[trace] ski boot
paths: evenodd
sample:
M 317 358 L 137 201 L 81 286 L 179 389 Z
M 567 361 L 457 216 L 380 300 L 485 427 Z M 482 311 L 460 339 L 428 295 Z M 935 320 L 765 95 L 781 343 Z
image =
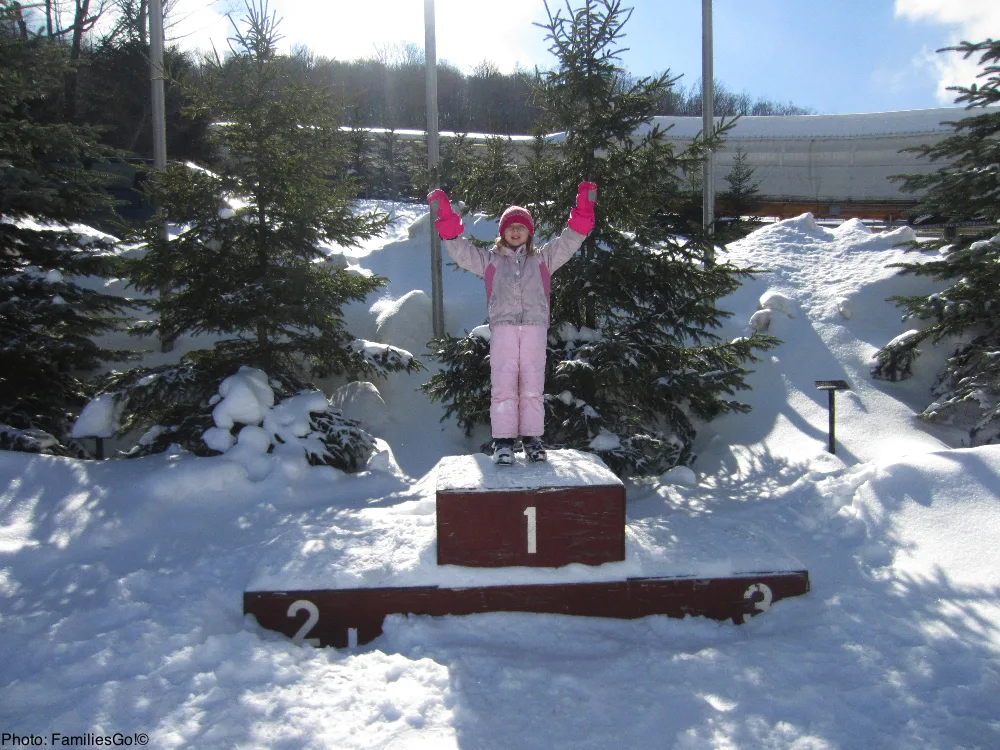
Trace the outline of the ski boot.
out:
M 498 439 L 494 440 L 493 460 L 499 466 L 511 466 L 514 462 L 514 439 Z
M 539 437 L 522 437 L 525 454 L 529 462 L 543 462 L 547 460 L 547 455 L 543 444 Z

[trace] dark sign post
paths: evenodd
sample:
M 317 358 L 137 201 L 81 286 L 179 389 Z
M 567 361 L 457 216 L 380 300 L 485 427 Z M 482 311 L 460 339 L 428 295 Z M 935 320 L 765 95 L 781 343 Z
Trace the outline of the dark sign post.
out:
M 828 437 L 828 452 L 835 454 L 836 443 L 835 434 L 835 393 L 839 390 L 850 390 L 849 384 L 843 380 L 815 380 L 817 389 L 828 391 L 828 416 L 829 420 Z

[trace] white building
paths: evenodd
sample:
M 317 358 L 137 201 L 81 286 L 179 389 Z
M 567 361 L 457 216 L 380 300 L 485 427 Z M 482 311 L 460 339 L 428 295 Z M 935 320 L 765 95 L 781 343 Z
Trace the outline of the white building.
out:
M 747 165 L 752 167 L 764 204 L 760 212 L 766 215 L 789 216 L 809 211 L 818 217 L 898 218 L 903 211 L 917 203 L 916 195 L 902 192 L 899 182 L 889 180 L 890 175 L 930 173 L 942 166 L 902 150 L 939 141 L 955 132 L 947 123 L 992 110 L 947 108 L 846 115 L 754 116 L 741 117 L 727 134 L 723 147 L 715 153 L 714 174 L 717 193 L 729 188 L 724 178 L 730 174 L 738 148 L 747 154 Z M 653 123 L 667 130 L 666 136 L 679 149 L 685 147 L 702 129 L 701 117 L 657 117 Z

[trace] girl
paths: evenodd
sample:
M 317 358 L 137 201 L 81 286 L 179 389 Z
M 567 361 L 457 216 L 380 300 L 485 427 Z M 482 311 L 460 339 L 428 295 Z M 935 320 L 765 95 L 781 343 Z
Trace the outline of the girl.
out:
M 437 201 L 438 215 L 435 227 L 452 259 L 461 267 L 485 278 L 490 331 L 491 391 L 491 427 L 494 440 L 494 462 L 504 466 L 513 464 L 515 439 L 521 435 L 527 459 L 533 462 L 547 460 L 541 439 L 544 427 L 544 382 L 551 274 L 571 258 L 593 227 L 597 185 L 590 182 L 580 182 L 575 206 L 571 211 L 566 230 L 540 249 L 533 246 L 534 224 L 529 210 L 519 206 L 510 206 L 500 217 L 499 234 L 494 247 L 488 251 L 477 248 L 467 239 L 460 236 L 464 227 L 461 219 L 452 209 L 447 195 L 440 189 L 429 194 L 427 202 Z

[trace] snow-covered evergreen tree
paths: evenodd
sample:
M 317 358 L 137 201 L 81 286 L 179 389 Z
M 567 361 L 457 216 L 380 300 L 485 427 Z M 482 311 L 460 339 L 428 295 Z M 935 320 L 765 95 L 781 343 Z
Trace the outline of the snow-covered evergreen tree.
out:
M 197 453 L 210 452 L 202 440 L 203 430 L 210 426 L 211 400 L 221 381 L 246 365 L 268 374 L 279 398 L 310 386 L 311 378 L 342 374 L 374 376 L 421 367 L 406 351 L 356 340 L 342 321 L 342 305 L 362 300 L 385 283 L 381 278 L 351 273 L 327 261 L 318 246 L 326 242 L 350 247 L 385 230 L 386 215 L 358 212 L 351 203 L 357 189 L 348 177 L 350 153 L 346 136 L 339 131 L 336 105 L 327 91 L 296 72 L 298 63 L 276 52 L 278 22 L 264 4 L 249 7 L 245 30 L 236 30 L 232 55 L 215 70 L 211 98 L 203 103 L 219 121 L 211 136 L 220 158 L 211 171 L 175 164 L 153 183 L 152 195 L 181 232 L 168 242 L 155 222 L 142 231 L 147 252 L 131 266 L 131 280 L 144 293 L 160 293 L 150 305 L 158 318 L 136 327 L 136 332 L 172 340 L 184 335 L 207 334 L 221 337 L 212 348 L 187 353 L 179 364 L 112 377 L 105 388 L 116 393 L 124 409 L 122 430 L 162 426 L 145 450 L 161 450 L 173 441 Z M 326 431 L 346 430 L 346 423 L 327 420 Z M 356 468 L 364 456 L 354 455 L 347 468 Z
M 579 8 L 548 13 L 547 38 L 559 67 L 537 74 L 533 103 L 544 112 L 543 131 L 566 133 L 561 143 L 538 138 L 525 165 L 506 157 L 503 142 L 490 148 L 488 169 L 481 165 L 457 188 L 455 197 L 496 217 L 511 203 L 528 206 L 534 214 L 539 243 L 563 229 L 580 179 L 598 183 L 597 224 L 577 256 L 553 276 L 552 313 L 546 380 L 546 442 L 594 451 L 619 473 L 650 474 L 693 461 L 695 421 L 749 408 L 734 397 L 744 385 L 754 350 L 772 345 L 774 340 L 763 335 L 723 342 L 715 332 L 729 314 L 716 306 L 717 299 L 734 291 L 752 270 L 723 263 L 704 263 L 714 243 L 690 217 L 691 198 L 684 175 L 700 169 L 706 149 L 719 146 L 721 133 L 710 133 L 679 154 L 652 123 L 656 104 L 673 83 L 668 74 L 632 80 L 619 68 L 617 44 L 629 15 L 618 0 L 586 0 Z M 446 368 L 426 386 L 431 396 L 446 402 L 467 430 L 488 415 L 488 370 L 474 360 L 487 349 L 473 337 L 438 340 L 435 352 Z
M 112 241 L 81 224 L 108 216 L 112 208 L 100 186 L 100 173 L 83 169 L 86 163 L 103 155 L 94 131 L 62 122 L 60 99 L 66 67 L 65 57 L 54 41 L 21 34 L 11 26 L 19 9 L 6 3 L 0 5 L 0 449 L 83 456 L 84 448 L 70 439 L 70 419 L 87 401 L 88 389 L 81 376 L 106 361 L 126 358 L 126 353 L 104 350 L 94 338 L 117 327 L 128 301 L 81 286 L 84 277 L 113 276 Z
M 1000 41 L 988 40 L 977 43 L 966 42 L 943 50 L 979 57 L 981 84 L 951 88 L 959 93 L 955 103 L 966 103 L 970 115 L 952 123 L 954 133 L 933 146 L 926 145 L 912 150 L 941 166 L 931 174 L 901 176 L 904 190 L 923 193 L 918 211 L 942 216 L 947 222 L 971 225 L 958 236 L 920 244 L 918 249 L 931 257 L 921 262 L 902 264 L 903 273 L 924 276 L 950 283 L 945 290 L 926 296 L 902 296 L 892 298 L 904 311 L 904 318 L 919 326 L 888 343 L 876 354 L 875 377 L 896 380 L 909 376 L 921 345 L 955 337 L 961 342 L 951 355 L 933 390 L 934 400 L 920 415 L 929 421 L 950 421 L 959 409 L 979 415 L 968 427 L 972 443 L 995 442 L 1000 434 L 1000 304 L 997 294 L 1000 283 L 1000 158 L 1000 109 L 976 110 L 1000 103 Z

